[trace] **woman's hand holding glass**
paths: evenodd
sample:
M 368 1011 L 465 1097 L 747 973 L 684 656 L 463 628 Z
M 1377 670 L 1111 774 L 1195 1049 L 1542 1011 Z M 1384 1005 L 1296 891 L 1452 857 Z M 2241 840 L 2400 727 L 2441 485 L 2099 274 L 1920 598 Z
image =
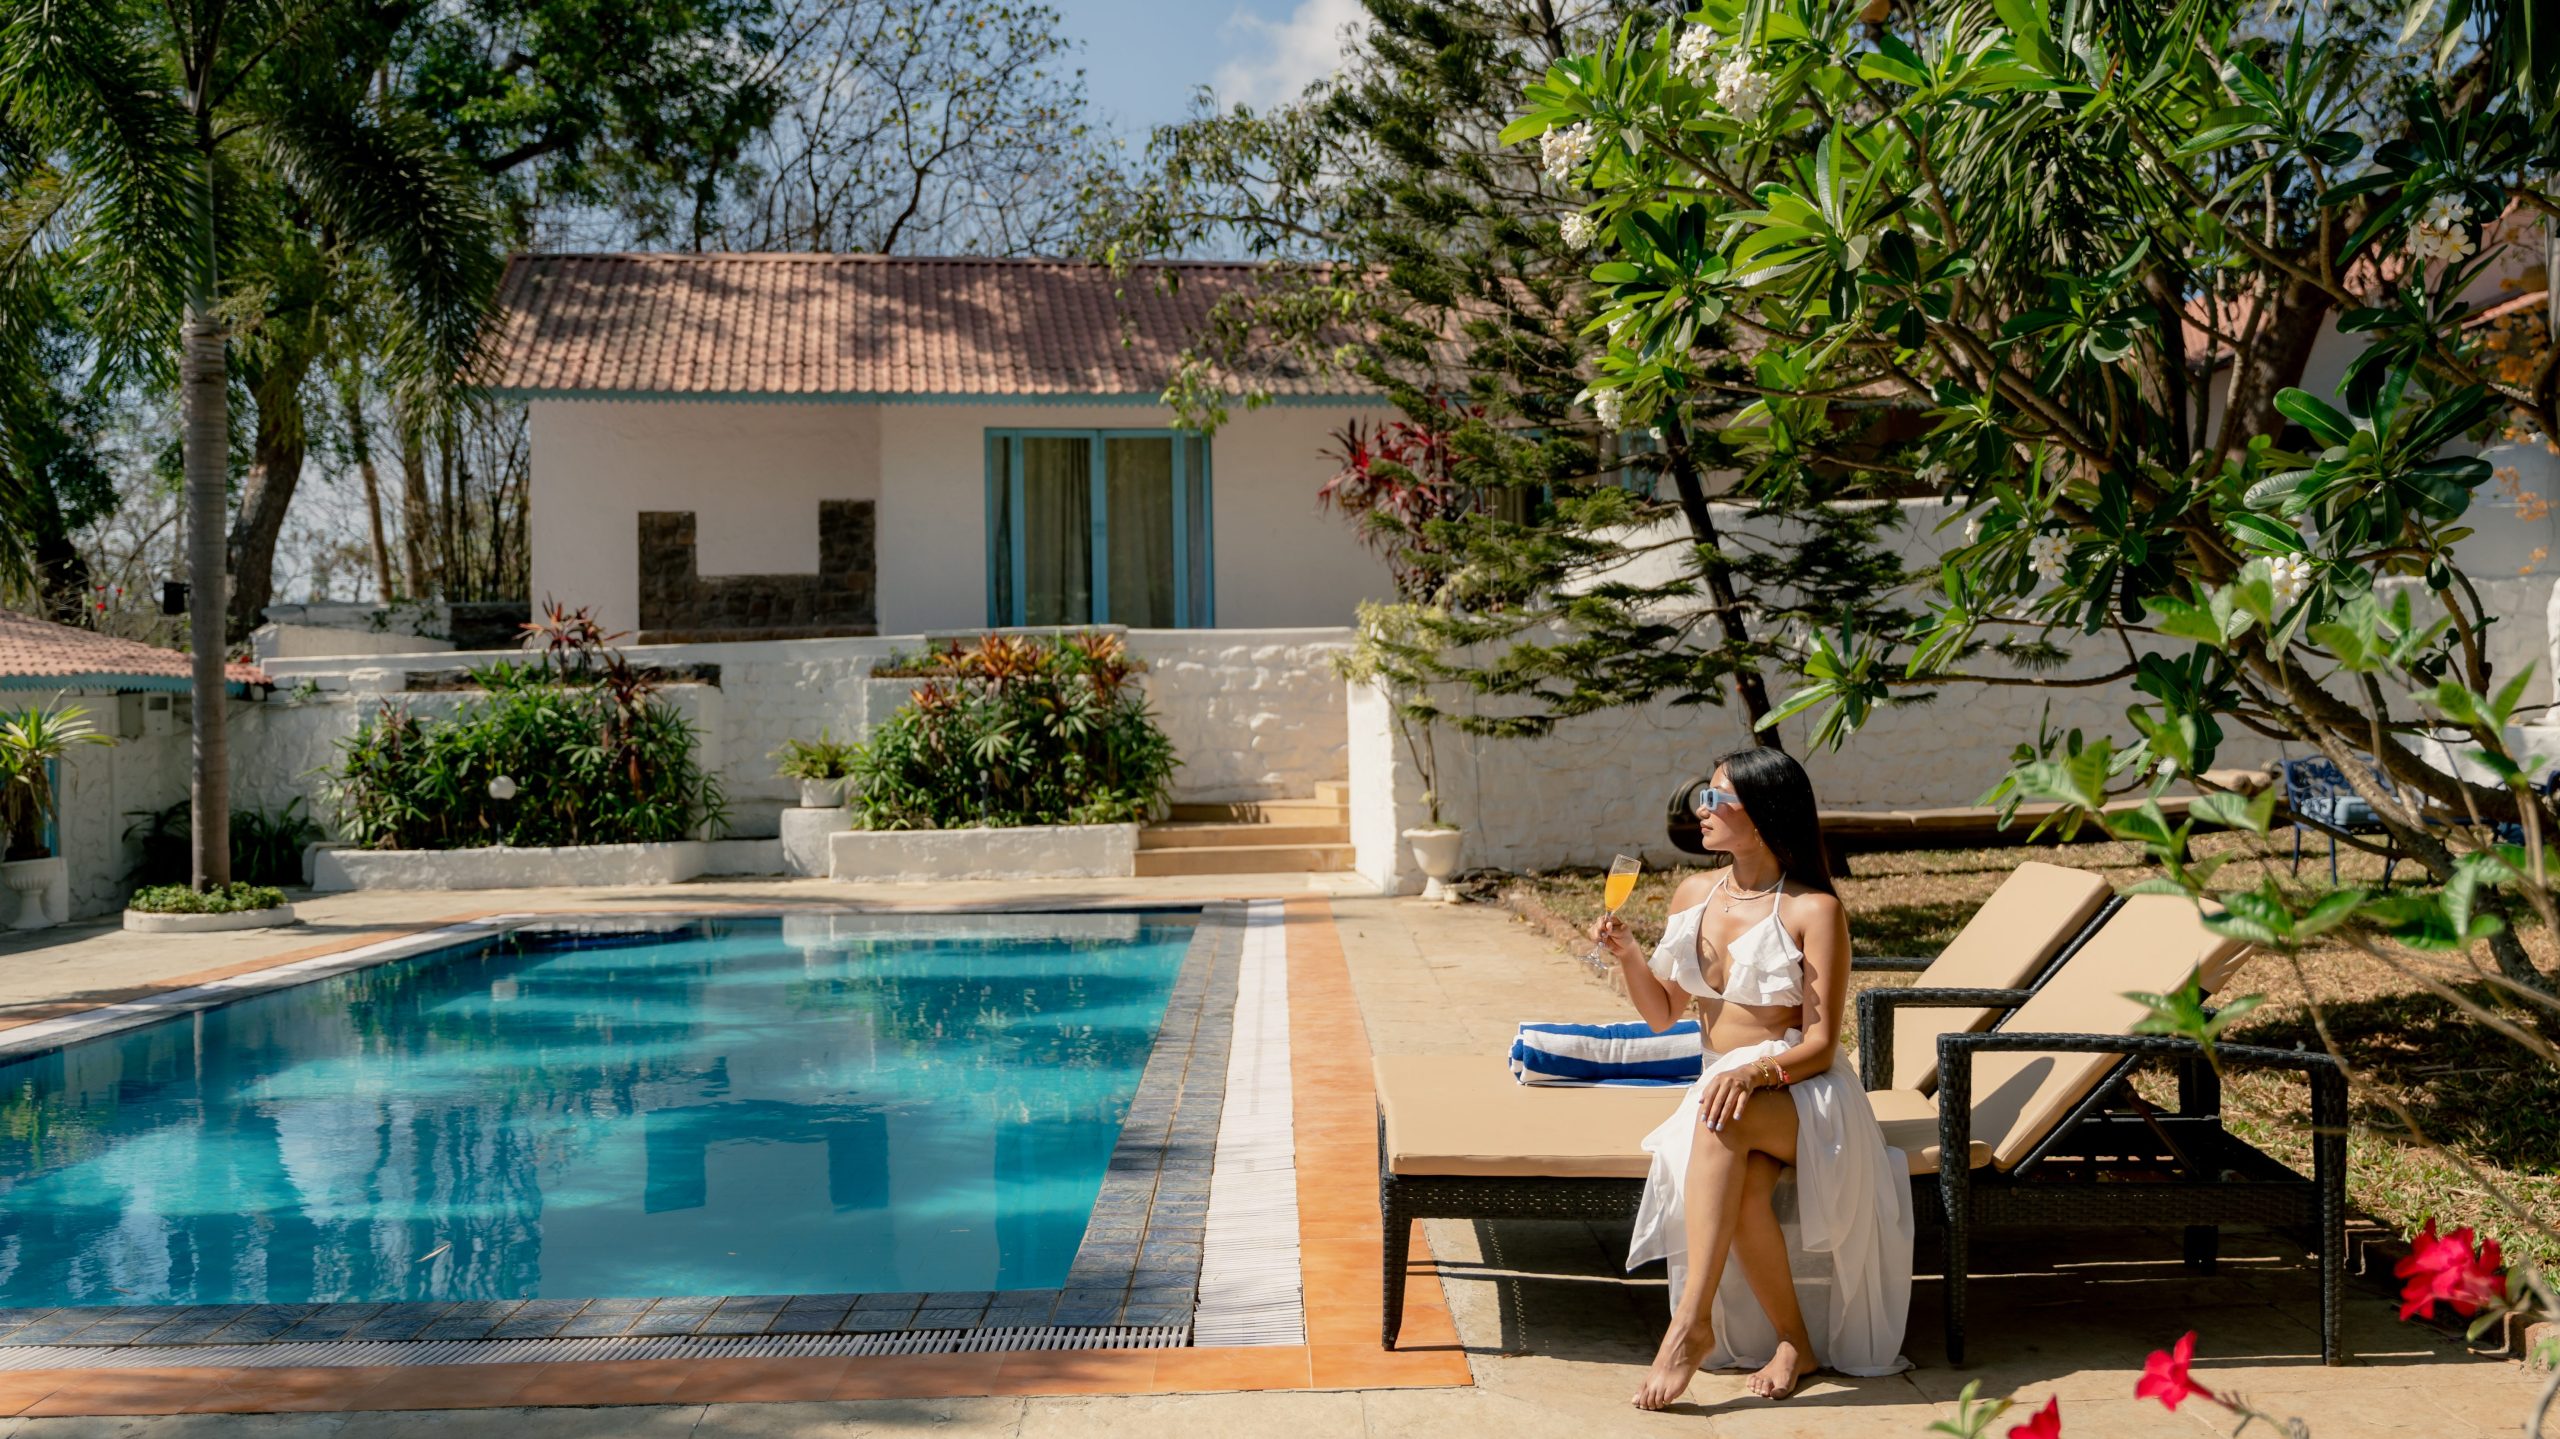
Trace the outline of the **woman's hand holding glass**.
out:
M 1589 936 L 1602 952 L 1615 959 L 1628 962 L 1640 962 L 1645 958 L 1644 951 L 1627 924 L 1612 913 L 1602 915 L 1592 928 Z

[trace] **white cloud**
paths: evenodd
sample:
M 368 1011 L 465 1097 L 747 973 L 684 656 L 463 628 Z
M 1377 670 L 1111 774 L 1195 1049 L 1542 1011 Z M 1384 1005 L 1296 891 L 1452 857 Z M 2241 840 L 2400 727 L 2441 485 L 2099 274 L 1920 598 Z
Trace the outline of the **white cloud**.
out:
M 1347 49 L 1346 31 L 1366 23 L 1360 0 L 1301 0 L 1285 19 L 1275 21 L 1238 9 L 1226 24 L 1238 54 L 1219 68 L 1212 83 L 1220 105 L 1245 104 L 1261 108 L 1295 99 L 1308 84 L 1337 70 Z

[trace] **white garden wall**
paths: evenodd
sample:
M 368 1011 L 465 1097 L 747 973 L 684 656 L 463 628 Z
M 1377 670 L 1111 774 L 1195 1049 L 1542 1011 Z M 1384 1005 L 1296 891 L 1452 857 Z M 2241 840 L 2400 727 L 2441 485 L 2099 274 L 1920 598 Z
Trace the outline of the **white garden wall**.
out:
M 1175 775 L 1176 798 L 1208 802 L 1307 795 L 1316 782 L 1343 778 L 1348 773 L 1342 689 L 1327 662 L 1350 638 L 1345 630 L 1129 631 L 1126 641 L 1148 667 L 1142 683 L 1183 765 Z M 635 662 L 666 666 L 717 664 L 719 685 L 678 685 L 668 691 L 704 733 L 703 763 L 720 776 L 731 802 L 734 834 L 759 837 L 777 835 L 780 810 L 797 804 L 797 786 L 776 776 L 770 756 L 787 738 L 831 734 L 855 741 L 907 702 L 916 680 L 872 678 L 872 670 L 894 653 L 922 646 L 922 637 L 648 646 L 627 651 Z M 283 689 L 234 727 L 235 793 L 240 805 L 275 809 L 296 792 L 316 796 L 317 771 L 332 762 L 337 744 L 388 699 L 424 714 L 448 713 L 468 695 L 447 690 L 405 695 L 402 657 L 367 656 L 353 659 L 278 659 L 268 667 Z M 421 671 L 522 657 L 491 653 L 442 653 L 408 658 Z M 291 697 L 307 681 L 318 693 Z

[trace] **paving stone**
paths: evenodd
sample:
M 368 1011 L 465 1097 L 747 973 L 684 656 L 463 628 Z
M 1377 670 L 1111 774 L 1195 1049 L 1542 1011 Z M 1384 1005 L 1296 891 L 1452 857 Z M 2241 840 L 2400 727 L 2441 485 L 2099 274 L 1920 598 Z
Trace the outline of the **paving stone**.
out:
M 759 1334 L 764 1332 L 782 1312 L 778 1307 L 772 1310 L 754 1309 L 737 1310 L 723 1309 L 710 1315 L 695 1332 L 701 1334 Z
M 894 1292 L 860 1295 L 853 1306 L 857 1310 L 867 1311 L 878 1310 L 902 1310 L 911 1311 L 922 1306 L 925 1295 L 919 1292 Z
M 919 1330 L 976 1327 L 984 1311 L 983 1307 L 921 1308 L 907 1327 Z
M 597 1313 L 589 1312 L 570 1319 L 559 1331 L 560 1337 L 588 1337 L 620 1335 L 626 1332 L 639 1316 L 629 1312 Z

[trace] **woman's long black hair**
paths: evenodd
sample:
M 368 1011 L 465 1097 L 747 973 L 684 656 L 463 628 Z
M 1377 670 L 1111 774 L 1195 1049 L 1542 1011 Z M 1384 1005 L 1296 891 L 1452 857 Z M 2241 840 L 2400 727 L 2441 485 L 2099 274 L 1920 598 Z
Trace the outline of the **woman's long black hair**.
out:
M 1775 858 L 1787 883 L 1795 889 L 1835 893 L 1815 795 L 1809 777 L 1799 763 L 1784 751 L 1756 745 L 1720 756 L 1709 769 L 1723 768 L 1732 789 Z M 1691 789 L 1691 801 L 1707 781 L 1702 781 Z

